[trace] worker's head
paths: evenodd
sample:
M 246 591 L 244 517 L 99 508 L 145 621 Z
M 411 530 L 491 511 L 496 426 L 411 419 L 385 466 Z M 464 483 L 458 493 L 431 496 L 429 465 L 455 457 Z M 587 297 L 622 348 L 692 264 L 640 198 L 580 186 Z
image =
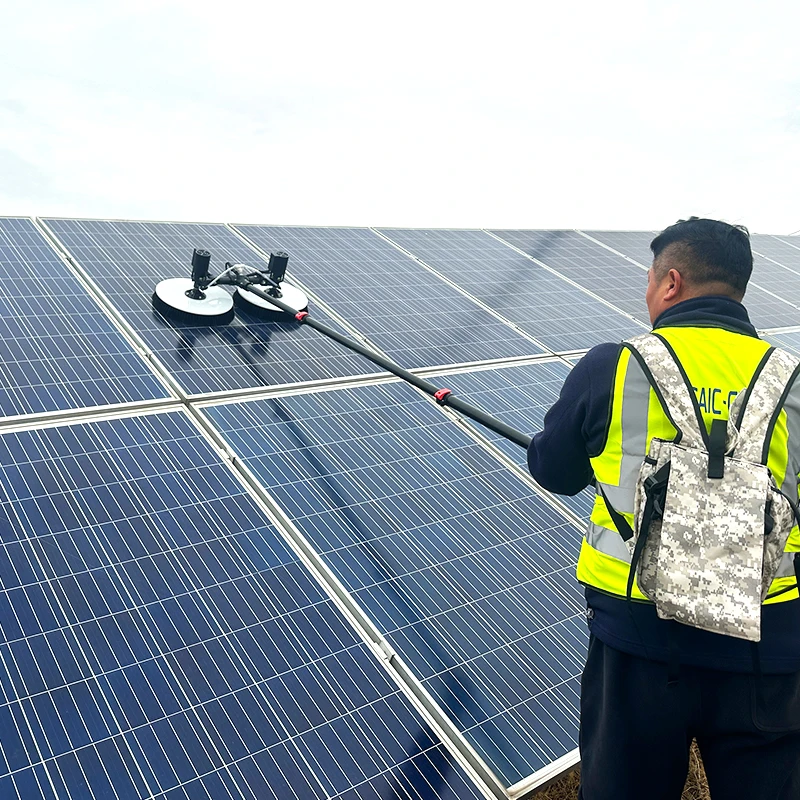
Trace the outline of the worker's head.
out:
M 709 295 L 722 295 L 741 302 L 751 273 L 753 262 L 748 230 L 742 226 L 734 226 L 720 221 L 690 217 L 666 228 L 650 244 L 655 259 L 648 274 L 646 301 L 652 323 L 664 311 L 674 305 L 690 298 Z

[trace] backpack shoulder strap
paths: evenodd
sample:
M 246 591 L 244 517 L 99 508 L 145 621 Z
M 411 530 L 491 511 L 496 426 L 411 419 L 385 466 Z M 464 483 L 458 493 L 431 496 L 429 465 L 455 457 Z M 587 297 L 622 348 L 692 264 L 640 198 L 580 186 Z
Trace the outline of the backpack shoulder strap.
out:
M 645 333 L 625 341 L 622 345 L 628 348 L 639 363 L 647 379 L 655 391 L 665 412 L 678 432 L 676 441 L 688 446 L 708 450 L 709 438 L 693 389 L 671 346 L 663 337 L 655 333 Z
M 789 392 L 800 374 L 800 359 L 779 348 L 770 348 L 763 357 L 747 389 L 739 395 L 731 406 L 730 415 L 734 417 L 740 436 L 736 453 L 738 457 L 762 464 L 767 464 L 772 434 Z

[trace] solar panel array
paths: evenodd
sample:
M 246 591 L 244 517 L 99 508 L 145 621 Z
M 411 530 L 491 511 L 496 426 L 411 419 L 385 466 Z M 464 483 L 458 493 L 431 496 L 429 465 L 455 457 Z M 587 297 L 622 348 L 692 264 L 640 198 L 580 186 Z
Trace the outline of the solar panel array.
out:
M 423 800 L 520 796 L 577 760 L 578 685 L 587 639 L 574 566 L 591 495 L 553 499 L 526 476 L 522 449 L 436 406 L 406 384 L 380 379 L 372 364 L 286 318 L 265 319 L 241 310 L 227 328 L 168 321 L 150 306 L 157 281 L 188 274 L 192 248 L 208 248 L 216 272 L 229 260 L 264 268 L 269 251 L 287 250 L 291 276 L 311 293 L 313 316 L 375 345 L 409 368 L 426 368 L 438 383 L 528 433 L 536 432 L 580 350 L 646 330 L 641 261 L 651 235 L 643 232 L 372 230 L 55 219 L 1 219 L 0 241 L 0 797 L 12 800 L 314 798 Z M 798 325 L 795 243 L 778 237 L 755 237 L 758 314 L 774 313 L 765 329 Z M 783 330 L 769 337 L 800 352 L 800 333 Z

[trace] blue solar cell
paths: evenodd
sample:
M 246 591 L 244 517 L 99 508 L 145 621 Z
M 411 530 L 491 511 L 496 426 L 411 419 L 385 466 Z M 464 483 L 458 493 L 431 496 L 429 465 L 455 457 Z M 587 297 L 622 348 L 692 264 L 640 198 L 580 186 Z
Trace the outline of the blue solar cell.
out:
M 239 226 L 239 230 L 266 251 L 282 249 L 290 254 L 289 271 L 395 360 L 406 367 L 436 366 L 542 353 L 542 349 L 368 229 L 360 228 L 310 228 Z
M 578 677 L 583 664 L 586 639 L 582 595 L 573 576 L 581 535 L 575 526 L 418 393 L 401 383 L 210 407 L 203 410 L 382 631 L 473 746 L 508 785 L 524 778 L 577 747 Z
M 265 321 L 240 310 L 235 321 L 226 327 L 213 327 L 169 321 L 151 308 L 151 297 L 157 282 L 168 277 L 189 277 L 192 248 L 204 247 L 212 252 L 212 272 L 220 271 L 226 261 L 246 263 L 264 269 L 267 264 L 224 225 L 98 221 L 50 219 L 45 222 L 148 345 L 188 394 L 288 384 L 376 372 L 370 363 L 294 321 Z M 315 317 L 338 328 L 325 314 L 314 308 Z
M 35 768 L 26 767 L 0 778 L 0 796 L 5 800 L 26 800 L 30 798 L 48 800 L 58 800 L 51 783 L 43 766 L 38 764 Z M 11 732 L 1 731 L 0 736 Z M 15 730 L 12 735 L 17 735 Z
M 559 361 L 478 370 L 473 372 L 447 375 L 438 379 L 439 383 L 453 390 L 454 395 L 481 408 L 509 425 L 532 435 L 542 428 L 545 414 L 557 399 L 570 367 Z M 516 444 L 475 423 L 471 423 L 498 446 L 509 458 L 527 471 L 526 451 Z M 581 517 L 588 519 L 594 502 L 594 490 L 586 489 L 575 497 L 559 496 L 560 500 Z
M 480 299 L 508 319 L 555 351 L 584 349 L 609 340 L 618 341 L 641 332 L 641 328 L 634 322 L 480 230 L 429 230 L 383 229 L 384 234 L 448 278 Z
M 29 219 L 0 218 L 0 417 L 57 411 L 168 397 L 165 388 L 75 277 Z
M 0 597 L 0 797 L 27 800 L 66 798 L 249 798 L 325 798 L 394 791 L 396 796 L 478 798 L 482 796 L 443 748 L 252 499 L 185 416 L 178 412 L 5 434 L 0 437 L 0 558 L 3 570 Z M 428 787 L 417 795 L 403 793 L 408 786 Z

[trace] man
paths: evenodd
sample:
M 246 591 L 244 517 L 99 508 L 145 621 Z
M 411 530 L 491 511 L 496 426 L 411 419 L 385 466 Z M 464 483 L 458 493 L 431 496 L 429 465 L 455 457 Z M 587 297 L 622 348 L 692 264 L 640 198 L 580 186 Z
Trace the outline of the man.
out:
M 591 800 L 679 800 L 685 782 L 691 741 L 696 738 L 703 758 L 713 800 L 800 800 L 800 605 L 791 555 L 786 555 L 770 592 L 785 590 L 762 605 L 761 640 L 759 644 L 659 619 L 654 606 L 634 587 L 632 603 L 625 600 L 630 558 L 603 498 L 598 495 L 580 554 L 578 578 L 585 587 L 591 639 L 581 690 L 582 799 Z M 741 302 L 753 267 L 747 229 L 695 217 L 668 227 L 650 243 L 654 256 L 645 297 L 653 327 L 672 347 L 694 390 L 707 428 L 714 419 L 725 419 L 736 394 L 749 384 L 770 345 L 759 339 Z M 590 350 L 575 367 L 527 452 L 531 474 L 545 489 L 572 496 L 594 481 L 600 482 L 613 509 L 632 521 L 634 487 L 652 437 L 672 440 L 676 433 L 636 359 L 618 344 L 604 344 Z M 797 499 L 800 464 L 800 380 L 795 382 L 770 439 L 768 465 L 781 488 Z M 785 549 L 800 551 L 800 535 L 795 528 Z

